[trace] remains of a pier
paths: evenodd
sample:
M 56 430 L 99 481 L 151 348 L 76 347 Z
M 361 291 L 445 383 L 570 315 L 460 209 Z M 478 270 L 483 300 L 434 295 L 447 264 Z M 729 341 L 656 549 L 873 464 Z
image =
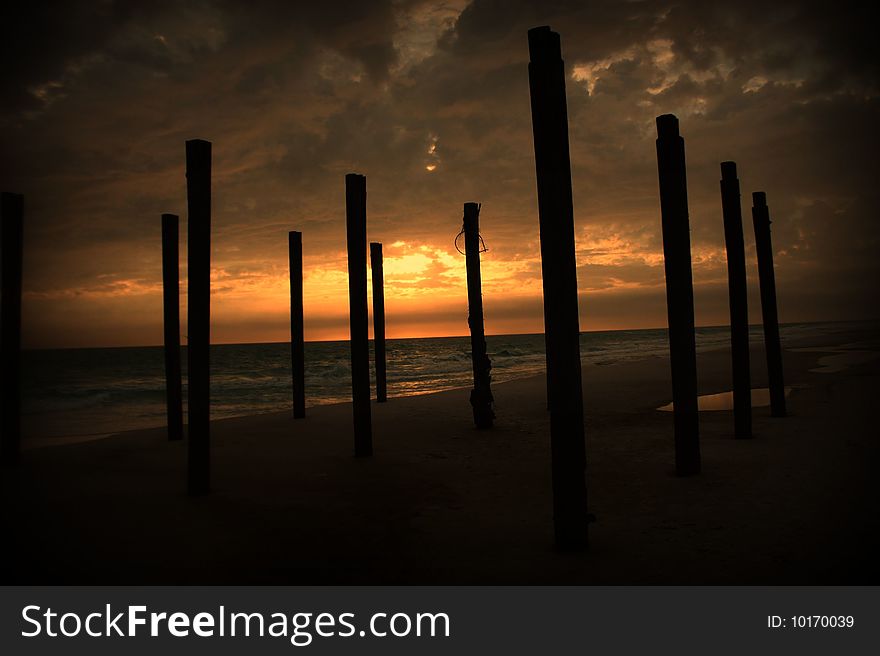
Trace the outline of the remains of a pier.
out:
M 752 213 L 755 232 L 756 246 L 758 265 L 763 328 L 768 371 L 771 411 L 773 417 L 786 417 L 786 405 L 783 374 L 782 354 L 779 331 L 775 277 L 770 226 L 771 222 L 765 192 L 754 192 Z
M 182 382 L 181 377 L 179 298 L 179 217 L 174 214 L 163 214 L 161 218 L 162 242 L 163 308 L 164 328 L 164 348 L 166 391 L 167 432 L 169 440 L 183 440 Z
M 302 233 L 297 231 L 289 231 L 289 238 L 290 314 L 291 358 L 293 409 L 293 418 L 305 418 L 304 359 L 303 285 L 302 258 Z
M 579 336 L 579 323 L 573 211 L 564 66 L 559 35 L 544 26 L 529 30 L 528 37 L 530 55 L 529 76 L 536 168 L 544 299 L 544 316 L 550 420 L 555 541 L 559 549 L 584 549 L 588 543 L 588 525 L 590 518 L 587 508 L 586 459 Z
M 203 140 L 186 141 L 186 166 L 188 217 L 188 313 L 187 321 L 188 389 L 188 491 L 191 496 L 210 492 L 210 421 L 209 417 L 210 385 L 209 357 L 210 341 L 211 178 L 212 144 Z
M 666 114 L 656 118 L 658 134 L 656 145 L 657 150 L 664 259 L 665 266 L 671 369 L 673 393 L 676 473 L 681 476 L 700 473 L 701 461 L 700 457 L 694 308 L 684 140 L 679 133 L 679 121 L 674 115 Z
M 487 347 L 485 338 L 481 283 L 480 253 L 482 244 L 479 231 L 479 217 L 480 207 L 476 202 L 464 203 L 463 225 L 466 261 L 468 300 L 468 322 L 470 330 L 474 385 L 470 397 L 475 425 L 480 429 L 492 428 L 494 419 L 493 400 L 490 384 L 491 363 L 487 353 Z
M 383 403 L 387 401 L 387 382 L 386 359 L 384 285 L 383 258 L 382 243 L 372 242 L 370 246 L 370 258 L 372 278 L 372 292 L 376 386 L 377 402 Z
M 345 176 L 347 239 L 350 315 L 350 340 L 355 457 L 372 456 L 372 438 L 370 392 L 367 279 L 366 202 L 366 178 L 362 175 L 351 173 Z
M 729 298 L 734 410 L 734 430 L 736 438 L 748 438 L 752 436 L 750 363 L 749 358 L 749 326 L 747 300 L 747 283 L 741 207 L 740 186 L 734 161 L 721 162 L 722 176 L 720 182 L 729 285 Z

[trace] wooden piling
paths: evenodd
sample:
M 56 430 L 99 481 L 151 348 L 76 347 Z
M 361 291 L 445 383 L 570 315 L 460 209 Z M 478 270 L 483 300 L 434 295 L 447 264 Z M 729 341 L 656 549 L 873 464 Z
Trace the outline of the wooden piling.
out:
M 587 508 L 586 459 L 579 336 L 579 323 L 573 212 L 564 65 L 559 35 L 545 26 L 528 30 L 530 58 L 529 76 L 536 168 L 544 298 L 544 313 L 550 419 L 555 541 L 559 549 L 582 549 L 587 547 L 589 515 Z
M 0 464 L 5 467 L 13 467 L 19 462 L 21 442 L 21 339 L 23 248 L 23 220 L 24 196 L 19 194 L 3 192 L 0 198 L 0 239 L 2 243 L 2 299 L 0 303 L 0 371 Z
M 302 233 L 297 231 L 289 231 L 289 238 L 290 306 L 291 362 L 293 406 L 293 415 L 295 419 L 305 417 L 304 354 L 303 290 L 302 253 Z
M 676 473 L 680 476 L 698 474 L 701 468 L 699 438 L 693 282 L 692 277 L 684 139 L 680 136 L 678 119 L 674 115 L 668 114 L 656 118 L 658 134 L 656 142 L 658 165 L 668 316 L 668 326 L 673 393 Z
M 362 175 L 352 173 L 346 175 L 346 212 L 350 313 L 350 338 L 355 457 L 372 456 L 372 443 L 370 391 L 368 316 L 366 261 L 367 256 L 366 227 L 366 178 Z
M 211 178 L 211 143 L 203 140 L 186 141 L 186 167 L 188 210 L 188 342 L 188 491 L 191 496 L 210 492 L 210 379 L 209 368 L 210 328 Z
M 387 377 L 385 331 L 384 280 L 382 243 L 372 242 L 370 246 L 370 259 L 372 275 L 372 289 L 373 311 L 376 388 L 377 402 L 382 403 L 387 401 Z
M 787 413 L 784 386 L 782 357 L 777 310 L 776 288 L 770 225 L 771 223 L 765 192 L 754 192 L 752 213 L 755 232 L 764 337 L 768 372 L 772 417 L 785 417 Z
M 165 367 L 167 430 L 169 440 L 183 440 L 183 422 L 180 341 L 179 298 L 179 217 L 174 214 L 163 214 L 161 219 L 162 241 L 163 306 L 164 328 L 164 353 Z
M 720 181 L 728 274 L 734 414 L 734 433 L 736 438 L 752 438 L 750 364 L 749 343 L 749 325 L 747 301 L 747 286 L 740 189 L 735 162 L 721 162 L 722 177 Z
M 474 385 L 470 397 L 475 425 L 479 429 L 492 428 L 494 416 L 493 405 L 494 400 L 491 390 L 491 364 L 487 351 L 484 328 L 484 321 L 481 286 L 481 269 L 480 264 L 481 242 L 479 230 L 479 215 L 480 207 L 476 202 L 464 203 L 463 226 L 465 241 L 465 247 L 469 314 L 468 319 L 471 338 L 472 362 Z

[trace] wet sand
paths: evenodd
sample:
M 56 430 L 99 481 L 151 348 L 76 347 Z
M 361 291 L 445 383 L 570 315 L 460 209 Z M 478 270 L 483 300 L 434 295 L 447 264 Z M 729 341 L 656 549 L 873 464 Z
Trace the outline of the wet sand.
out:
M 584 368 L 590 509 L 596 516 L 587 553 L 559 554 L 552 547 L 548 416 L 542 376 L 495 386 L 497 422 L 494 431 L 474 430 L 466 389 L 373 404 L 375 457 L 354 459 L 350 404 L 309 408 L 307 419 L 295 421 L 285 412 L 213 422 L 213 493 L 193 500 L 185 495 L 186 444 L 168 442 L 162 429 L 130 432 L 108 439 L 26 450 L 18 472 L 3 472 L 4 583 L 161 584 L 224 583 L 488 583 L 879 584 L 880 484 L 873 470 L 880 459 L 875 415 L 880 359 L 864 358 L 827 372 L 818 371 L 820 359 L 856 343 L 861 351 L 879 350 L 876 332 L 851 332 L 785 344 L 784 358 L 790 418 L 771 419 L 768 408 L 754 409 L 754 440 L 734 440 L 731 411 L 700 412 L 703 474 L 685 479 L 673 475 L 672 414 L 656 410 L 670 401 L 669 364 L 665 358 Z M 700 394 L 717 394 L 730 389 L 730 352 L 716 351 L 698 354 Z M 752 387 L 767 387 L 763 349 L 752 350 Z
M 727 391 L 711 394 L 698 395 L 698 407 L 699 411 L 709 411 L 732 410 L 734 407 L 734 398 L 732 389 Z M 771 405 L 770 394 L 769 388 L 751 388 L 751 407 L 756 408 L 767 407 Z M 658 408 L 659 411 L 668 412 L 674 412 L 674 403 L 670 402 Z M 792 388 L 789 386 L 785 386 L 785 396 L 787 400 Z

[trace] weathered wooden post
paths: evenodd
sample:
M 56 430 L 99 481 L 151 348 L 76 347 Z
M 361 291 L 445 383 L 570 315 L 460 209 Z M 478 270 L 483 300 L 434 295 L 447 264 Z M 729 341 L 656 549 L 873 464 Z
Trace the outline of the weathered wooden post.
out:
M 289 231 L 290 314 L 293 414 L 294 419 L 305 417 L 304 357 L 303 287 L 302 256 L 302 233 L 297 231 Z
M 786 417 L 786 408 L 781 347 L 777 311 L 775 276 L 770 226 L 771 222 L 765 192 L 754 192 L 752 213 L 756 240 L 763 327 L 768 371 L 771 411 L 773 417 Z
M 485 337 L 481 285 L 481 271 L 480 264 L 481 242 L 479 230 L 479 215 L 480 207 L 476 202 L 464 203 L 463 226 L 464 230 L 469 314 L 468 322 L 470 330 L 474 384 L 470 397 L 475 424 L 478 429 L 492 428 L 494 416 L 493 403 L 494 399 L 491 390 L 491 363 L 487 353 L 487 347 Z
M 384 279 L 382 243 L 370 243 L 370 258 L 372 274 L 372 288 L 375 361 L 377 402 L 387 402 L 387 378 L 385 332 Z
M 5 467 L 14 467 L 19 461 L 21 441 L 21 340 L 23 245 L 23 219 L 24 197 L 19 194 L 4 192 L 0 198 L 0 238 L 2 242 L 2 299 L 0 303 L 0 384 L 0 462 Z
M 684 140 L 679 133 L 679 121 L 674 115 L 666 114 L 656 118 L 658 134 L 656 142 L 658 165 L 666 284 L 674 415 L 676 473 L 681 476 L 699 474 L 701 464 L 700 457 L 693 283 L 692 276 Z
M 740 191 L 735 162 L 721 162 L 722 177 L 720 181 L 729 285 L 729 298 L 735 434 L 736 438 L 752 438 L 749 326 L 747 299 L 747 285 Z
M 179 217 L 174 214 L 162 214 L 161 222 L 162 234 L 162 265 L 163 283 L 164 349 L 166 388 L 166 401 L 168 432 L 168 440 L 179 440 L 183 438 L 182 386 L 181 377 L 179 301 Z
M 188 489 L 190 495 L 207 494 L 210 490 L 210 422 L 209 417 L 210 397 L 209 351 L 210 344 L 211 174 L 211 143 L 203 140 L 186 141 L 186 167 L 188 210 L 188 399 Z
M 350 338 L 355 457 L 372 456 L 372 443 L 370 391 L 367 280 L 366 269 L 367 265 L 366 218 L 366 178 L 362 175 L 352 173 L 346 175 L 346 207 L 350 316 Z
M 555 538 L 557 547 L 564 549 L 581 549 L 587 547 L 590 516 L 587 510 L 586 463 L 581 369 L 575 245 L 564 65 L 559 35 L 546 26 L 529 29 L 528 36 L 530 56 L 529 76 L 536 168 L 544 298 L 544 317 L 551 432 L 551 449 Z

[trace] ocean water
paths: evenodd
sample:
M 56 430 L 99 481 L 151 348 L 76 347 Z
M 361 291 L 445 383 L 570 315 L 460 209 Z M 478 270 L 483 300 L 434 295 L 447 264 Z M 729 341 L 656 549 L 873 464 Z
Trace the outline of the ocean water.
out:
M 30 350 L 23 354 L 23 408 L 22 427 L 24 439 L 98 435 L 165 424 L 164 361 L 162 347 L 117 348 Z M 211 415 L 213 419 L 292 409 L 289 343 L 213 345 L 211 349 Z M 472 380 L 469 337 L 387 340 L 388 392 L 390 398 L 471 386 Z M 349 342 L 332 342 L 310 342 L 305 345 L 307 407 L 350 400 Z M 580 334 L 583 363 L 599 365 L 666 355 L 668 348 L 666 329 L 593 332 Z M 487 341 L 494 383 L 544 373 L 545 363 L 543 334 L 488 336 Z M 780 328 L 783 341 L 802 336 L 840 331 L 848 326 L 840 323 L 788 324 Z M 697 328 L 698 351 L 726 346 L 730 340 L 728 327 Z M 760 326 L 751 327 L 751 340 L 763 340 Z M 186 392 L 184 348 L 184 397 Z

